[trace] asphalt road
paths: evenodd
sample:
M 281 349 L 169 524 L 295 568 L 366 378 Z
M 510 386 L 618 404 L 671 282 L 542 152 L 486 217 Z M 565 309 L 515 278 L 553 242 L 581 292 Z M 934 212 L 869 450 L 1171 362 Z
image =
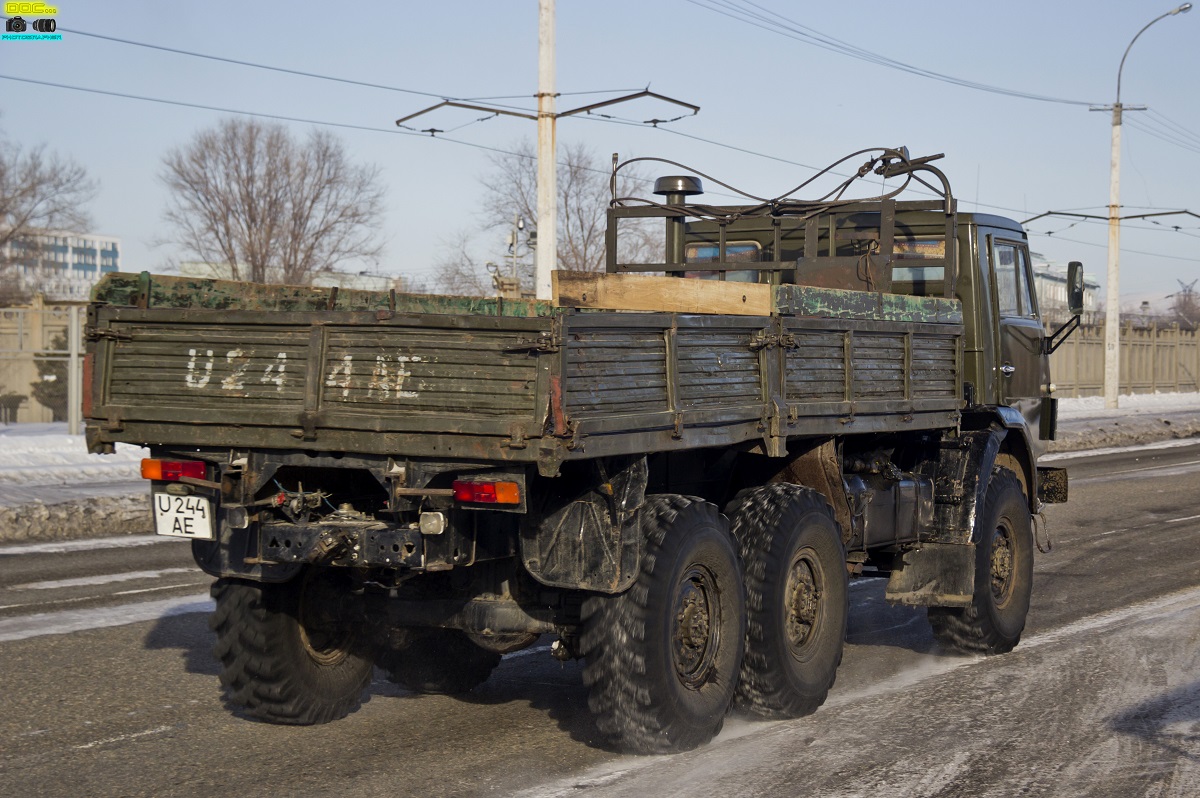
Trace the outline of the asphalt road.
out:
M 921 611 L 886 606 L 878 580 L 854 582 L 848 645 L 837 683 L 826 706 L 812 717 L 776 724 L 732 718 L 713 745 L 674 757 L 627 758 L 598 746 L 577 665 L 551 661 L 543 646 L 506 658 L 491 680 L 466 698 L 415 696 L 378 678 L 363 709 L 327 727 L 276 727 L 239 718 L 221 703 L 205 614 L 207 580 L 192 567 L 185 543 L 141 538 L 121 548 L 91 548 L 89 543 L 0 548 L 0 795 L 62 796 L 394 796 L 509 795 L 542 796 L 777 795 L 856 796 L 1200 796 L 1200 444 L 1187 446 L 1064 460 L 1072 472 L 1071 503 L 1046 512 L 1054 549 L 1036 560 L 1034 600 L 1025 638 L 1014 653 L 994 658 L 963 657 L 937 649 Z

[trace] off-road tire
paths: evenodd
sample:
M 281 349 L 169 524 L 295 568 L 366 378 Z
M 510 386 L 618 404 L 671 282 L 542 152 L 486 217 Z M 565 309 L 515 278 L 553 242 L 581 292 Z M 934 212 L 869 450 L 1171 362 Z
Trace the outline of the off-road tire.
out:
M 726 521 L 715 506 L 697 498 L 674 495 L 649 496 L 640 512 L 645 545 L 640 571 L 631 588 L 616 596 L 592 596 L 583 603 L 580 649 L 585 661 L 583 679 L 590 689 L 589 705 L 598 726 L 614 746 L 631 753 L 652 754 L 690 750 L 707 742 L 719 732 L 732 701 L 745 637 L 744 591 L 737 552 Z
M 817 490 L 790 484 L 772 484 L 742 492 L 727 509 L 743 558 L 748 622 L 746 647 L 735 700 L 738 709 L 771 719 L 795 718 L 813 713 L 825 700 L 841 662 L 848 615 L 848 579 L 840 527 L 829 504 Z
M 1018 643 L 1026 621 L 1032 588 L 1033 552 L 1032 522 L 1029 505 L 1017 476 L 1006 468 L 996 468 L 991 477 L 982 508 L 978 512 L 974 540 L 976 546 L 975 583 L 972 605 L 964 608 L 929 608 L 928 617 L 935 636 L 944 646 L 970 653 L 999 654 L 1011 651 Z
M 329 617 L 328 608 L 338 603 L 339 590 L 349 597 L 349 587 L 325 580 L 337 579 L 321 572 L 309 572 L 283 584 L 258 583 L 224 578 L 216 580 L 210 591 L 217 604 L 209 625 L 218 637 L 213 652 L 221 664 L 220 680 L 228 704 L 255 718 L 278 724 L 305 725 L 326 723 L 346 716 L 360 707 L 372 674 L 372 656 L 362 649 L 362 637 L 348 618 L 343 622 Z M 313 599 L 315 590 L 325 597 L 319 602 Z
M 482 648 L 474 643 L 462 631 L 449 629 L 412 630 L 411 639 L 400 648 L 387 651 L 379 657 L 378 665 L 387 671 L 390 680 L 414 692 L 437 694 L 459 694 L 467 692 L 486 681 L 501 659 L 501 654 Z

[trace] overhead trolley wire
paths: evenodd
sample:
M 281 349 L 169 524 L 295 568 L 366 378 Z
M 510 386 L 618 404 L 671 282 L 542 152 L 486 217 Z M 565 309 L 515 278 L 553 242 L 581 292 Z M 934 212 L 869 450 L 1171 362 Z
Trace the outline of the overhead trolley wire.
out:
M 492 97 L 456 97 L 446 94 L 334 76 L 204 53 L 70 28 L 58 27 L 59 31 L 96 39 L 191 57 L 297 76 L 369 88 L 441 99 L 466 100 L 472 101 L 535 98 L 535 94 L 523 95 L 507 95 Z M 559 93 L 563 96 L 616 93 L 639 90 L 633 89 L 601 90 Z M 529 110 L 515 106 L 498 106 L 516 110 Z
M 1097 105 L 1093 102 L 1037 94 L 964 79 L 905 63 L 843 41 L 799 23 L 749 0 L 740 5 L 732 0 L 684 0 L 691 4 L 776 34 L 849 57 L 926 78 L 970 89 L 1035 101 L 1082 106 Z

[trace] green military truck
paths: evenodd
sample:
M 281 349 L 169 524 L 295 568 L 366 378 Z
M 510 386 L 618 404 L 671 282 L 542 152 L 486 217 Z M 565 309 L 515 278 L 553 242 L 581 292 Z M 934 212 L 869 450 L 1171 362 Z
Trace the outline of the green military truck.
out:
M 157 533 L 191 539 L 197 565 L 215 578 L 213 626 L 227 701 L 253 717 L 291 725 L 329 722 L 357 709 L 376 665 L 414 692 L 463 692 L 485 681 L 504 655 L 552 634 L 552 656 L 581 659 L 597 726 L 617 747 L 634 752 L 682 751 L 712 739 L 731 706 L 774 719 L 814 712 L 834 682 L 847 622 L 849 577 L 886 576 L 889 601 L 926 607 L 934 635 L 950 648 L 1001 654 L 1018 644 L 1030 602 L 1035 520 L 1043 503 L 1066 500 L 1066 473 L 1037 466 L 1043 442 L 1054 437 L 1056 412 L 1047 356 L 1072 326 L 1045 336 L 1032 285 L 1027 239 L 1019 224 L 996 216 L 959 213 L 945 177 L 930 161 L 883 148 L 836 191 L 818 200 L 749 197 L 740 205 L 700 205 L 697 176 L 661 177 L 651 198 L 614 197 L 609 213 L 607 274 L 558 274 L 557 302 L 439 297 L 114 273 L 97 286 L 89 315 L 85 410 L 90 450 L 110 453 L 117 442 L 143 444 Z M 663 225 L 666 254 L 653 264 L 621 261 L 622 226 Z M 873 174 L 895 178 L 901 188 L 869 199 L 842 198 L 854 180 Z M 931 199 L 896 199 L 913 182 L 929 187 Z M 1082 270 L 1071 264 L 1076 306 L 1082 296 Z

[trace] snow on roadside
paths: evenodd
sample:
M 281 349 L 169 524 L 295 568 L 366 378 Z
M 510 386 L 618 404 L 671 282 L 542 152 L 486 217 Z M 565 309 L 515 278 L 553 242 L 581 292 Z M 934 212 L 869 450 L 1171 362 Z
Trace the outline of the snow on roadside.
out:
M 96 455 L 87 453 L 83 435 L 67 435 L 65 423 L 43 423 L 0 426 L 0 485 L 65 485 L 81 481 L 133 479 L 140 479 L 140 460 L 148 455 L 146 448 L 119 443 L 113 455 Z
M 1200 393 L 1166 393 L 1123 395 L 1118 398 L 1119 409 L 1109 410 L 1104 408 L 1104 397 L 1100 396 L 1075 398 L 1059 398 L 1059 420 L 1083 419 L 1102 417 L 1195 411 L 1200 413 Z

